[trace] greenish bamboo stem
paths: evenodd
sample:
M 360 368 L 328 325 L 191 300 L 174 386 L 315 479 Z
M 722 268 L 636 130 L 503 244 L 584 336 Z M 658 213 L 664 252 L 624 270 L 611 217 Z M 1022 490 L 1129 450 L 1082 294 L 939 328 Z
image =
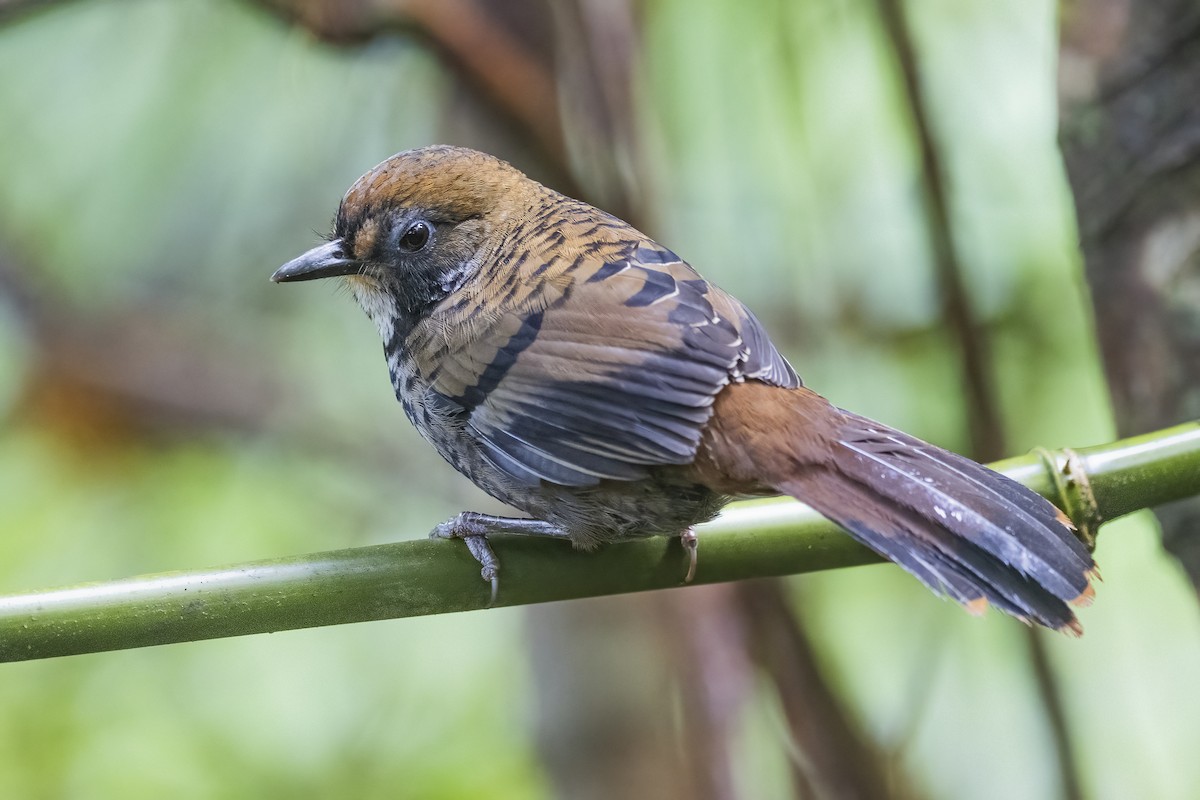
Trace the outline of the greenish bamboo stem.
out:
M 171 572 L 0 597 L 0 661 L 15 661 L 363 621 L 485 608 L 490 592 L 461 542 L 419 540 L 274 559 L 214 569 Z M 1095 497 L 1094 509 L 1104 520 L 1200 492 L 1200 421 L 1076 452 L 1070 481 L 1055 477 L 1043 456 L 1035 454 L 995 464 L 1000 470 L 1059 503 L 1087 508 L 1087 503 L 1057 494 L 1063 485 L 1069 495 L 1085 477 Z M 879 559 L 801 503 L 776 499 L 737 504 L 700 531 L 699 584 L 792 574 L 871 563 Z M 663 537 L 608 546 L 595 553 L 576 553 L 564 542 L 499 535 L 492 541 L 503 567 L 499 606 L 507 606 L 680 586 L 687 559 L 677 540 Z M 1050 453 L 1052 469 L 1063 470 L 1072 451 Z

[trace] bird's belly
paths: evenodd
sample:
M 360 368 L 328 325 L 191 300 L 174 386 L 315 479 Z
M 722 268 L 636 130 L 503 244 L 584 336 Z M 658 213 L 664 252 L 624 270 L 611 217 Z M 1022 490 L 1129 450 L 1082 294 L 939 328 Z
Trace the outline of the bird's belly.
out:
M 687 528 L 713 518 L 729 499 L 697 484 L 678 483 L 667 479 L 666 473 L 652 473 L 650 477 L 634 481 L 603 481 L 595 487 L 570 487 L 544 483 L 530 491 L 522 508 L 536 517 L 554 522 L 569 531 L 576 546 L 589 548 L 606 542 L 660 535 L 677 535 Z

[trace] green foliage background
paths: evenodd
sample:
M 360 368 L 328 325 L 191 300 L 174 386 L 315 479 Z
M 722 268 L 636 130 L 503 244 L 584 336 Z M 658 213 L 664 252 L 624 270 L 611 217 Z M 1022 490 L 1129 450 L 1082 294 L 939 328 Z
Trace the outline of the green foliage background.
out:
M 0 242 L 40 291 L 73 315 L 169 318 L 181 334 L 276 381 L 284 388 L 254 432 L 205 431 L 101 450 L 77 449 L 16 411 L 38 358 L 15 309 L 0 303 L 0 409 L 12 412 L 0 434 L 0 592 L 419 536 L 454 511 L 486 502 L 410 431 L 392 398 L 372 328 L 344 294 L 328 286 L 274 287 L 265 280 L 275 266 L 315 242 L 349 182 L 391 152 L 446 139 L 452 77 L 421 44 L 396 34 L 360 47 L 330 48 L 241 3 L 128 1 L 65 4 L 4 25 L 0 39 Z M 809 384 L 849 407 L 951 447 L 965 448 L 959 377 L 940 313 L 921 216 L 916 154 L 889 53 L 870 5 L 850 0 L 758 4 L 656 0 L 646 3 L 638 129 L 654 167 L 639 177 L 658 237 L 758 311 Z M 537 692 L 524 657 L 521 612 L 501 610 L 0 666 L 0 797 L 540 797 L 550 793 L 531 744 Z M 1013 450 L 1103 442 L 1113 433 L 1091 332 L 1070 203 L 1055 142 L 1055 9 L 1051 3 L 933 2 L 913 5 L 926 80 L 952 189 L 955 235 L 969 272 L 971 295 L 994 335 L 1003 408 Z M 832 669 L 862 715 L 934 797 L 1052 797 L 1055 769 L 1015 624 L 994 615 L 975 621 L 890 567 L 871 567 L 797 579 L 795 589 Z M 1082 641 L 1053 641 L 1090 797 L 1191 798 L 1200 782 L 1200 640 L 1192 592 L 1159 547 L 1148 515 L 1107 527 L 1097 554 L 1105 579 Z M 765 701 L 747 718 L 741 776 L 750 797 L 784 796 L 787 774 L 754 746 L 783 736 L 777 712 Z

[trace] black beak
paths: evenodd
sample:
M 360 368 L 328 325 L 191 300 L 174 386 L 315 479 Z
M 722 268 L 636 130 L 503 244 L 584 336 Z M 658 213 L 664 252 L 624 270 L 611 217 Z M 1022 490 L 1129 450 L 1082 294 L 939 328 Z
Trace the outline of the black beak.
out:
M 310 250 L 280 267 L 270 276 L 273 282 L 291 282 L 354 274 L 358 273 L 361 263 L 343 253 L 343 243 L 339 238 Z

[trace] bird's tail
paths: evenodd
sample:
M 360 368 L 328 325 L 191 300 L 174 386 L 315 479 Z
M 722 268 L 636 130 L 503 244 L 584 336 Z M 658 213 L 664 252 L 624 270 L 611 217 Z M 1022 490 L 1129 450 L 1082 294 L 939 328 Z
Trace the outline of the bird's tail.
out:
M 933 591 L 949 596 L 977 614 L 990 604 L 1018 618 L 1076 634 L 1082 630 L 1070 606 L 1090 603 L 1095 564 L 1065 515 L 1047 500 L 1012 480 L 974 462 L 876 422 L 838 409 L 808 389 L 784 389 L 749 382 L 729 387 L 717 397 L 717 408 L 702 448 L 701 472 L 721 463 L 726 491 L 751 490 L 753 481 L 797 498 L 849 531 L 859 541 L 915 575 Z

